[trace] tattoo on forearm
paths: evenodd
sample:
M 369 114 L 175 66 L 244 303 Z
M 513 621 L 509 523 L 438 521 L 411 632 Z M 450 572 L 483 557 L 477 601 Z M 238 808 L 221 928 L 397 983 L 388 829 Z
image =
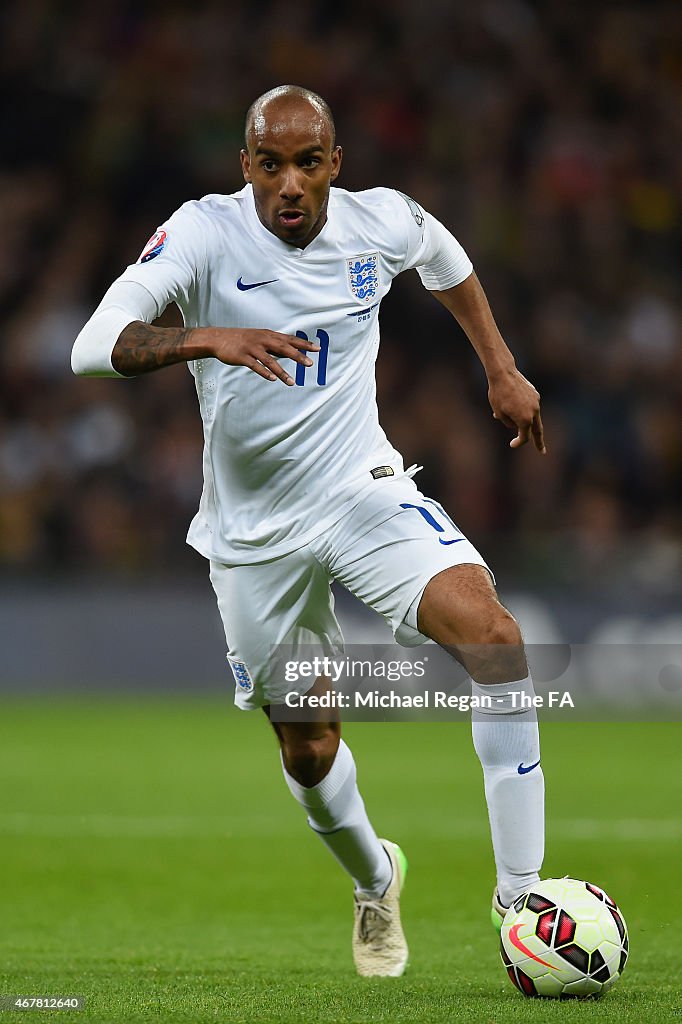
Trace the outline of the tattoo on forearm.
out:
M 112 364 L 115 370 L 124 375 L 134 376 L 187 360 L 187 343 L 192 333 L 192 328 L 159 328 L 143 322 L 137 321 L 128 325 L 122 332 L 112 352 Z

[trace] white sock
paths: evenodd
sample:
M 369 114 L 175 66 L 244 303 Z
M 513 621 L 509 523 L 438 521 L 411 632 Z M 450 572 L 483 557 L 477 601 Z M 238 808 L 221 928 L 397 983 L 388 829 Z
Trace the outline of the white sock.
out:
M 472 696 L 489 695 L 493 701 L 493 708 L 472 711 L 472 730 L 474 745 L 483 768 L 485 788 L 497 875 L 498 894 L 503 905 L 507 906 L 522 892 L 538 880 L 544 853 L 544 780 L 541 767 L 537 716 L 534 709 L 521 710 L 521 695 L 535 696 L 532 682 L 529 678 L 504 684 L 480 685 L 472 680 Z
M 356 890 L 365 897 L 376 898 L 382 896 L 391 882 L 392 870 L 390 859 L 371 825 L 356 783 L 356 767 L 350 750 L 342 738 L 335 759 L 329 772 L 321 782 L 312 788 L 303 787 L 287 771 L 282 760 L 283 773 L 290 791 L 307 812 L 309 825 L 320 837 L 342 866 L 353 878 Z

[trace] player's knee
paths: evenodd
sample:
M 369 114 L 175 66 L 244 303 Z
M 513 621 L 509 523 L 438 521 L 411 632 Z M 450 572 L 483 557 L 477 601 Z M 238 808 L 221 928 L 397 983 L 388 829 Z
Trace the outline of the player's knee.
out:
M 479 643 L 492 648 L 522 646 L 522 639 L 520 629 L 516 621 L 509 611 L 498 603 L 491 614 L 487 614 L 482 618 Z
M 528 671 L 522 637 L 519 627 L 514 618 L 506 609 L 499 605 L 495 615 L 487 618 L 482 627 L 479 643 L 472 657 L 472 664 L 469 669 L 472 678 L 481 684 L 502 683 L 524 678 Z
M 480 614 L 475 628 L 469 634 L 467 643 L 447 647 L 465 667 L 473 679 L 480 684 L 490 684 L 508 682 L 523 678 L 527 675 L 527 666 L 523 641 L 519 627 L 513 616 L 500 603 L 496 602 L 493 606 L 487 605 L 485 611 Z
M 446 616 L 439 631 L 443 639 L 439 637 L 437 641 L 446 646 L 477 646 L 481 647 L 520 646 L 523 642 L 518 624 L 509 611 L 494 597 L 484 601 L 472 602 L 467 611 L 466 619 L 463 623 L 456 613 L 451 619 Z
M 306 787 L 316 786 L 327 775 L 335 759 L 339 744 L 339 729 L 331 723 L 329 727 L 314 737 L 290 736 L 281 737 L 282 754 L 286 770 L 300 784 Z

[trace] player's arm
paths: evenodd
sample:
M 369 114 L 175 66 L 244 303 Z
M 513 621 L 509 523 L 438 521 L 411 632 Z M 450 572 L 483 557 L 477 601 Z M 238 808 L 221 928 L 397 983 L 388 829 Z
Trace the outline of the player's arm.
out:
M 158 327 L 149 322 L 161 313 L 161 305 L 147 289 L 136 282 L 119 280 L 111 286 L 97 309 L 78 336 L 73 348 L 71 362 L 74 373 L 85 376 L 128 377 L 153 371 L 172 364 L 206 358 L 214 358 L 231 365 L 244 365 L 267 380 L 279 380 L 292 387 L 295 381 L 280 364 L 277 358 L 289 358 L 306 366 L 313 365 L 306 352 L 319 350 L 319 346 L 304 339 L 261 329 Z
M 495 418 L 517 431 L 517 435 L 510 443 L 510 447 L 518 448 L 532 439 L 537 450 L 546 455 L 539 392 L 518 370 L 513 357 L 498 329 L 484 291 L 476 275 L 473 271 L 465 280 L 455 286 L 441 291 L 433 290 L 432 294 L 455 318 L 465 332 L 481 361 L 488 380 L 488 398 Z
M 229 365 L 244 365 L 269 381 L 279 379 L 292 387 L 295 381 L 274 357 L 290 358 L 306 366 L 312 366 L 312 361 L 304 352 L 319 350 L 319 346 L 298 338 L 263 329 L 197 328 L 171 328 L 157 327 L 143 321 L 133 321 L 121 331 L 111 353 L 111 365 L 121 376 L 134 376 L 180 362 L 206 358 L 216 358 Z
M 462 327 L 482 362 L 488 381 L 488 395 L 494 417 L 518 432 L 509 445 L 517 449 L 532 439 L 539 453 L 546 454 L 540 410 L 540 397 L 537 391 L 516 368 L 515 362 L 496 325 L 484 292 L 466 252 L 446 227 L 411 199 L 399 193 L 394 193 L 393 205 L 397 216 L 395 220 L 404 227 L 403 250 L 406 254 L 402 269 L 416 268 L 424 285 L 448 310 Z
M 201 210 L 201 204 L 191 202 L 182 207 L 155 233 L 136 264 L 130 266 L 108 290 L 99 306 L 78 336 L 72 351 L 71 365 L 76 374 L 89 376 L 126 377 L 149 372 L 175 363 L 213 357 L 227 364 L 245 366 L 267 380 L 279 379 L 289 386 L 295 385 L 292 376 L 278 363 L 278 358 L 289 358 L 306 366 L 313 365 L 306 352 L 319 350 L 319 346 L 304 339 L 262 329 L 201 327 L 160 327 L 152 325 L 171 302 L 186 310 L 202 284 L 208 264 L 208 240 L 211 236 L 211 222 Z

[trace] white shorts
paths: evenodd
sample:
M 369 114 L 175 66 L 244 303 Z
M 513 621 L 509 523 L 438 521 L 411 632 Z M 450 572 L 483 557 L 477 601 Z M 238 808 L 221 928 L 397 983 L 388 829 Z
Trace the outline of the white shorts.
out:
M 334 611 L 334 599 L 329 585 L 334 579 L 387 620 L 398 643 L 411 648 L 429 639 L 417 630 L 417 611 L 422 594 L 429 581 L 443 570 L 457 564 L 477 564 L 489 569 L 481 555 L 461 532 L 438 503 L 424 496 L 409 476 L 379 479 L 360 503 L 321 536 L 301 548 L 267 562 L 231 567 L 212 561 L 210 573 L 226 635 L 229 661 L 235 678 L 235 702 L 243 711 L 281 702 L 293 688 L 282 679 L 271 679 L 269 669 L 274 646 L 317 645 L 330 657 L 343 651 L 343 638 Z M 300 686 L 303 693 L 313 683 Z

